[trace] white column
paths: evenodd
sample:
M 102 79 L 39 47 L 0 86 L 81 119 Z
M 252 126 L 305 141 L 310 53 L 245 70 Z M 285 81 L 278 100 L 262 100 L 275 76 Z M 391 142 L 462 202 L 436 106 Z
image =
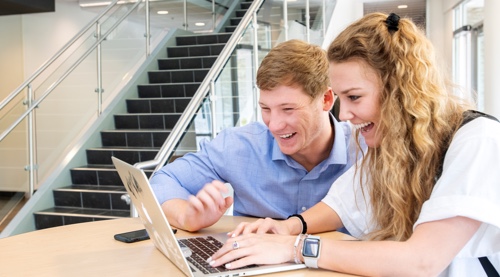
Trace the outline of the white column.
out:
M 485 73 L 484 80 L 485 108 L 485 112 L 495 116 L 495 117 L 500 118 L 500 42 L 500 33 L 498 29 L 500 25 L 500 16 L 498 16 L 498 11 L 500 11 L 500 1 L 496 0 L 485 0 L 484 3 L 484 60 L 484 69 Z

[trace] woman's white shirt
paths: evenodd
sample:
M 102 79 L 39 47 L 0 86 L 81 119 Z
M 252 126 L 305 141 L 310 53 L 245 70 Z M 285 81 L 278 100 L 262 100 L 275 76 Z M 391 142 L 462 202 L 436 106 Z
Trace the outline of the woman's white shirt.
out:
M 480 228 L 467 244 L 459 253 L 441 276 L 486 276 L 477 257 L 487 256 L 496 269 L 500 272 L 500 123 L 490 119 L 480 117 L 466 124 L 457 131 L 445 156 L 442 175 L 438 180 L 429 199 L 424 204 L 419 217 L 413 228 L 421 223 L 459 216 L 463 216 L 483 222 Z M 322 201 L 336 211 L 346 228 L 353 237 L 362 238 L 373 229 L 371 210 L 368 204 L 370 197 L 368 191 L 363 192 L 360 185 L 359 175 L 353 166 L 333 184 L 328 194 Z M 366 181 L 368 176 L 362 179 Z

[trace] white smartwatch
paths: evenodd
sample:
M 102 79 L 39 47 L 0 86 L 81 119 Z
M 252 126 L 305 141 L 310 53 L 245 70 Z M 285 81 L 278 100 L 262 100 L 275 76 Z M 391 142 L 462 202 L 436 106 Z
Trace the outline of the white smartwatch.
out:
M 304 261 L 305 265 L 310 268 L 318 268 L 318 260 L 320 256 L 321 245 L 320 238 L 319 236 L 315 236 L 309 235 L 304 239 L 302 249 L 302 254 Z

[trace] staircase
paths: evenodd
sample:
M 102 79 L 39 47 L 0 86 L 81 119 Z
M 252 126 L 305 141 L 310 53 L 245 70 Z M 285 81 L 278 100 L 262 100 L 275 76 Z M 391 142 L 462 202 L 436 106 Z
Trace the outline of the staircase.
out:
M 168 58 L 158 60 L 158 70 L 148 72 L 149 84 L 138 85 L 138 98 L 126 99 L 127 113 L 114 115 L 115 129 L 102 131 L 101 136 L 102 147 L 87 149 L 87 165 L 71 169 L 71 185 L 53 190 L 55 207 L 34 213 L 36 229 L 41 229 L 84 222 L 130 217 L 130 207 L 121 197 L 126 191 L 111 161 L 111 155 L 133 164 L 154 159 L 157 153 L 216 59 L 250 5 L 251 1 L 241 3 L 241 9 L 236 12 L 236 17 L 230 19 L 231 25 L 225 28 L 225 33 L 200 35 L 193 35 L 176 37 L 177 46 L 166 48 Z M 150 176 L 153 170 L 145 170 L 146 175 Z M 196 144 L 191 147 L 196 150 Z

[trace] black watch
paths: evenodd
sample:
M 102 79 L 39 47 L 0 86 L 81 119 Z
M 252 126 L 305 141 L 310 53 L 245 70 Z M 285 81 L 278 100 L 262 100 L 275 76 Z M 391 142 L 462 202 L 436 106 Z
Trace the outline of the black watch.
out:
M 318 268 L 318 260 L 320 256 L 321 245 L 320 238 L 319 236 L 313 236 L 309 235 L 304 239 L 302 249 L 302 254 L 304 261 L 305 265 L 310 268 Z

